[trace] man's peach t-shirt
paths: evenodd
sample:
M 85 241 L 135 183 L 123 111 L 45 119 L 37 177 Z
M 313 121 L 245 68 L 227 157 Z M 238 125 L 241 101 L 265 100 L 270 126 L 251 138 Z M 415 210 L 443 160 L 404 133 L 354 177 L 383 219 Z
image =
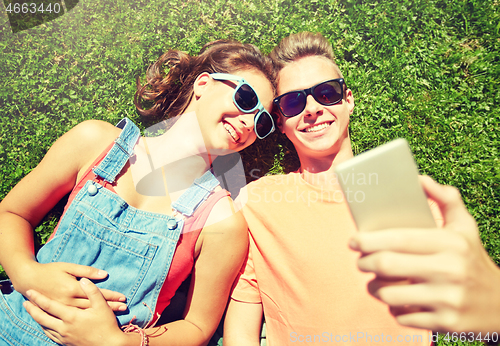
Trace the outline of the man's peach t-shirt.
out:
M 430 332 L 400 326 L 389 312 L 388 307 L 368 294 L 367 284 L 375 275 L 359 271 L 356 264 L 359 254 L 348 247 L 348 241 L 356 232 L 355 225 L 341 191 L 328 191 L 306 183 L 297 172 L 286 175 L 267 176 L 247 185 L 248 200 L 243 209 L 249 227 L 250 245 L 248 260 L 244 272 L 240 277 L 232 294 L 232 299 L 250 303 L 262 303 L 267 326 L 267 341 L 269 346 L 302 344 L 368 345 L 372 344 L 415 345 L 428 345 L 432 342 Z

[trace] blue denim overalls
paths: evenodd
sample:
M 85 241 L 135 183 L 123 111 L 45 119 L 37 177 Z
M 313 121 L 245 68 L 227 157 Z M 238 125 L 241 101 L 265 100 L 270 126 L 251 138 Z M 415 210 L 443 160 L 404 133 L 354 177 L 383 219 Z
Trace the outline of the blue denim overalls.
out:
M 116 313 L 120 325 L 125 325 L 135 317 L 132 323 L 144 328 L 151 319 L 160 291 L 168 273 L 178 240 L 184 224 L 184 218 L 142 211 L 130 206 L 120 197 L 96 182 L 89 180 L 77 194 L 62 218 L 55 237 L 40 249 L 37 258 L 40 263 L 57 262 L 68 262 L 91 266 L 106 270 L 109 274 L 107 279 L 95 284 L 100 287 L 126 294 L 128 310 L 122 313 Z M 31 346 L 56 344 L 46 337 L 41 328 L 26 311 L 21 304 L 26 300 L 17 290 L 12 293 L 0 296 L 0 345 Z M 139 136 L 139 130 L 129 119 L 123 119 L 117 125 L 122 131 L 109 152 L 93 172 L 111 184 L 133 154 L 133 148 Z M 190 188 L 171 206 L 186 217 L 190 217 L 219 183 L 209 170 L 201 177 L 195 180 Z

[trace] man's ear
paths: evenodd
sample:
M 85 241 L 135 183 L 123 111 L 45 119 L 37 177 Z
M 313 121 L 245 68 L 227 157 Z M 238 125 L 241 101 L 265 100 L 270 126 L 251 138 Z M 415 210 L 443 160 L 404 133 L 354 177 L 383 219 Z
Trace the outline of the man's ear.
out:
M 197 97 L 201 97 L 201 96 L 206 89 L 209 83 L 212 79 L 209 74 L 208 72 L 202 72 L 196 79 L 193 86 L 194 96 Z
M 349 89 L 346 90 L 346 94 L 345 101 L 346 101 L 350 116 L 352 113 L 353 115 L 353 112 L 355 104 L 354 99 L 352 93 L 353 92 Z

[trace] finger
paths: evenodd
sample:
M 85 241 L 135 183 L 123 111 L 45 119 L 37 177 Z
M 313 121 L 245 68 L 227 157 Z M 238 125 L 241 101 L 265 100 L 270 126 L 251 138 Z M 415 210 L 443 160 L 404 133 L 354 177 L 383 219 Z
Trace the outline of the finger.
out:
M 81 309 L 85 309 L 90 308 L 90 303 L 88 299 L 89 298 L 86 298 L 84 293 L 82 291 L 82 298 L 76 298 L 71 300 L 65 301 L 60 301 L 64 304 Z
M 90 302 L 92 308 L 101 308 L 105 306 L 108 307 L 108 305 L 102 294 L 98 287 L 89 280 L 83 277 L 80 281 L 81 286 L 83 290 L 87 296 Z
M 458 287 L 453 285 L 445 284 L 404 284 L 400 285 L 383 286 L 374 291 L 370 291 L 373 295 L 385 303 L 392 307 L 402 307 L 409 306 L 418 307 L 433 311 L 441 308 L 456 309 L 460 308 L 463 300 L 463 291 Z M 371 289 L 377 285 L 372 284 Z
M 362 271 L 375 273 L 380 278 L 420 278 L 423 276 L 429 275 L 428 270 L 434 270 L 433 262 L 429 259 L 430 255 L 418 255 L 404 254 L 386 251 L 381 251 L 361 257 L 357 260 L 358 268 Z
M 113 291 L 106 289 L 101 289 L 101 292 L 103 296 L 108 302 L 112 301 L 117 302 L 125 302 L 126 300 L 126 296 L 123 294 L 119 292 Z
M 358 259 L 358 268 L 364 272 L 373 272 L 380 278 L 410 278 L 417 282 L 424 281 L 437 283 L 442 282 L 460 282 L 464 280 L 464 270 L 462 269 L 466 267 L 465 259 L 459 254 L 448 252 L 444 252 L 431 255 L 408 254 L 384 251 L 380 251 L 369 255 L 364 256 Z
M 441 251 L 445 248 L 448 249 L 463 246 L 463 240 L 459 235 L 452 233 L 448 230 L 438 229 L 390 229 L 374 232 L 359 232 L 350 240 L 349 245 L 352 249 L 367 254 L 379 251 L 390 251 L 411 253 L 418 254 L 432 254 Z
M 80 309 L 87 309 L 91 307 L 91 303 L 87 297 L 84 297 L 86 298 L 72 300 L 68 305 L 79 308 Z M 108 301 L 107 302 L 110 308 L 114 311 L 123 311 L 127 310 L 127 306 L 124 302 Z M 82 290 L 84 296 L 86 295 L 85 294 Z
M 67 315 L 74 307 L 67 306 L 49 298 L 38 292 L 33 290 L 27 291 L 27 295 L 31 302 L 46 313 L 58 319 L 65 320 Z M 39 310 L 35 310 L 36 316 L 45 316 L 44 314 L 40 314 Z M 45 325 L 51 329 L 55 329 L 50 326 Z
M 61 263 L 65 271 L 74 276 L 79 278 L 84 277 L 89 279 L 93 279 L 97 280 L 106 278 L 109 274 L 105 271 L 97 268 L 81 265 L 70 263 Z
M 379 298 L 378 296 L 378 292 L 382 287 L 400 285 L 406 285 L 411 284 L 411 281 L 407 279 L 393 279 L 391 280 L 381 279 L 377 277 L 376 278 L 370 281 L 367 286 L 369 293 L 373 295 L 377 298 Z
M 88 298 L 84 298 L 82 299 L 76 299 L 71 301 L 68 305 L 71 306 L 81 309 L 87 309 L 91 307 L 91 306 L 90 302 Z M 125 311 L 127 310 L 127 306 L 124 302 L 108 301 L 107 302 L 110 308 L 114 311 Z
M 62 321 L 39 308 L 38 306 L 29 301 L 24 301 L 23 306 L 32 317 L 35 321 L 43 327 L 52 330 L 57 328 L 62 322 Z
M 442 214 L 443 214 L 445 222 L 445 226 L 456 225 L 460 229 L 467 229 L 471 227 L 464 227 L 464 222 L 467 226 L 476 224 L 474 220 L 467 210 L 463 202 L 459 191 L 455 187 L 442 185 L 439 184 L 426 175 L 419 178 L 421 183 L 428 197 L 435 201 L 438 205 Z
M 44 328 L 42 326 L 43 331 L 47 337 L 51 339 L 53 341 L 59 344 L 63 344 L 63 339 L 60 334 L 53 330 Z
M 451 313 L 448 314 L 432 312 L 433 311 L 426 311 L 422 312 L 419 312 L 399 315 L 395 317 L 398 323 L 404 326 L 432 330 L 436 332 L 448 332 L 454 329 L 451 327 L 457 325 L 457 318 L 455 314 Z
M 117 312 L 122 311 L 126 311 L 128 308 L 126 304 L 118 302 L 110 302 L 108 301 L 107 303 L 109 307 L 110 307 L 112 311 Z

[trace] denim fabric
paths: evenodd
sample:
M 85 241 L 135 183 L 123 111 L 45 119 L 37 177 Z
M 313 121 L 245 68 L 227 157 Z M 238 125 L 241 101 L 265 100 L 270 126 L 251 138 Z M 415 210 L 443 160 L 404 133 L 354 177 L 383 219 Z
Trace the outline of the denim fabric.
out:
M 125 325 L 134 319 L 132 323 L 144 328 L 151 319 L 161 288 L 167 276 L 180 234 L 184 224 L 184 219 L 139 210 L 129 205 L 119 196 L 94 181 L 89 180 L 77 194 L 62 218 L 55 237 L 40 249 L 36 259 L 41 263 L 56 262 L 67 262 L 87 265 L 106 270 L 109 274 L 107 279 L 96 283 L 98 287 L 117 291 L 126 295 L 128 310 L 122 313 L 116 313 L 119 325 Z M 15 291 L 0 297 L 0 345 L 55 345 L 43 333 L 40 327 L 29 315 L 21 305 L 25 299 L 20 293 Z M 103 179 L 113 182 L 133 152 L 133 148 L 139 136 L 139 129 L 131 122 L 125 119 L 117 125 L 123 129 L 115 144 L 103 160 L 93 171 Z M 172 206 L 188 218 L 219 183 L 210 171 L 200 178 L 196 179 L 192 186 Z
M 219 182 L 209 170 L 202 176 L 194 180 L 193 184 L 190 188 L 192 193 L 185 193 L 180 196 L 172 205 L 174 209 L 187 216 L 191 216 L 194 212 L 202 203 L 219 183 Z

